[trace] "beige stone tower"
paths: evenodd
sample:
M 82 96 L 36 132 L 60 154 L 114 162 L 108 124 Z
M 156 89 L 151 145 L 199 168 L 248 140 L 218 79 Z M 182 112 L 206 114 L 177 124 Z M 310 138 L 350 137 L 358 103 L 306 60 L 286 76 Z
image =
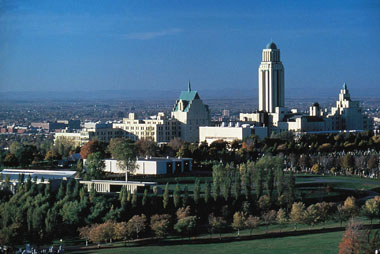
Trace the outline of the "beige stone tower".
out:
M 277 47 L 275 43 L 272 42 L 267 45 L 266 49 L 263 49 L 262 56 L 262 61 L 259 68 L 258 72 L 259 80 L 259 110 L 264 111 L 270 113 L 274 113 L 276 107 L 285 107 L 285 98 L 284 75 L 284 68 L 282 63 L 280 60 L 280 51 Z

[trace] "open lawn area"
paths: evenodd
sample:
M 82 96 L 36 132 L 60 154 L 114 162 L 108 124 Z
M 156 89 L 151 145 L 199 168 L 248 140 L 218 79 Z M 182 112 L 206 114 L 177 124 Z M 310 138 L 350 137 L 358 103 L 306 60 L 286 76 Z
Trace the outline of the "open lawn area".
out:
M 275 238 L 243 241 L 238 241 L 226 243 L 194 244 L 177 245 L 157 246 L 109 248 L 77 252 L 70 252 L 73 253 L 116 253 L 141 254 L 146 253 L 168 254 L 181 253 L 179 254 L 195 253 L 199 254 L 204 253 L 210 254 L 217 253 L 243 253 L 266 254 L 270 253 L 277 254 L 295 254 L 299 253 L 328 254 L 332 253 L 336 254 L 338 251 L 338 245 L 341 240 L 343 232 L 331 232 L 333 233 L 311 234 L 300 236 L 296 236 Z

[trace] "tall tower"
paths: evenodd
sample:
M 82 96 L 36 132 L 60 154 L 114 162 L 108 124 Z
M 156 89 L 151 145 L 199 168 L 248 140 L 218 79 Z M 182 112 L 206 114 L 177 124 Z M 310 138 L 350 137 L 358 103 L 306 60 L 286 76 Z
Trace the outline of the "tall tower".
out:
M 259 110 L 271 113 L 274 113 L 276 107 L 284 107 L 285 105 L 284 94 L 285 96 L 284 83 L 284 68 L 282 63 L 280 60 L 280 51 L 274 42 L 270 42 L 262 52 L 262 61 L 258 70 L 259 78 Z

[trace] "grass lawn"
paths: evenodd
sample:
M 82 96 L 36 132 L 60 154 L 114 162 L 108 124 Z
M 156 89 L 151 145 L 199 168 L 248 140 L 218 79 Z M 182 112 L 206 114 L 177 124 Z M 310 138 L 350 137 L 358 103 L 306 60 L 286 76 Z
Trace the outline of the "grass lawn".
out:
M 291 253 L 295 254 L 300 253 L 327 254 L 332 253 L 336 254 L 338 251 L 338 245 L 341 239 L 343 232 L 332 232 L 334 233 L 315 234 L 277 238 L 233 242 L 227 243 L 194 244 L 163 246 L 151 246 L 139 247 L 115 248 L 76 252 L 74 253 L 121 253 L 136 254 L 151 253 L 164 254 L 179 253 L 184 254 L 191 253 L 195 253 L 199 254 L 204 253 L 210 254 L 217 253 L 244 253 L 265 254 L 269 253 L 278 254 L 286 254 Z

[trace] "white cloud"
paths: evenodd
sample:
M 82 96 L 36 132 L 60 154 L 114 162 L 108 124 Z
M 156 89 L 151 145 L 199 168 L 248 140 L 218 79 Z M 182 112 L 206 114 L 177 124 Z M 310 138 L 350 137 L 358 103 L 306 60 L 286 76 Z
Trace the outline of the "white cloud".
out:
M 170 35 L 174 35 L 183 31 L 182 29 L 174 28 L 170 29 L 167 29 L 155 32 L 147 32 L 133 33 L 125 34 L 124 37 L 128 39 L 145 40 L 149 40 L 154 38 L 159 37 Z

